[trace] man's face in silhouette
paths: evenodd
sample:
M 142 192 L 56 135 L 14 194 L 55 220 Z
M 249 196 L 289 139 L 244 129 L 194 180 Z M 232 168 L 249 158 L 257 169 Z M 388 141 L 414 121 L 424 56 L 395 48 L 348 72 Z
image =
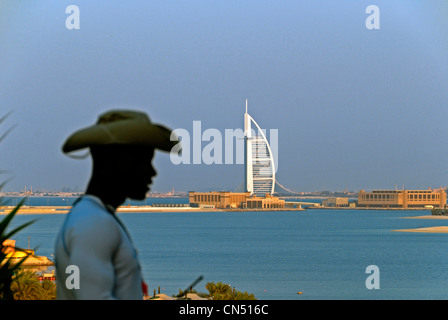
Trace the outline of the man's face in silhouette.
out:
M 126 145 L 112 145 L 114 146 L 95 147 L 92 151 L 94 162 L 94 170 L 117 188 L 121 190 L 129 198 L 137 200 L 141 200 L 145 199 L 147 193 L 150 189 L 150 185 L 154 176 L 156 176 L 156 172 L 151 163 L 154 156 L 154 149 L 149 147 Z

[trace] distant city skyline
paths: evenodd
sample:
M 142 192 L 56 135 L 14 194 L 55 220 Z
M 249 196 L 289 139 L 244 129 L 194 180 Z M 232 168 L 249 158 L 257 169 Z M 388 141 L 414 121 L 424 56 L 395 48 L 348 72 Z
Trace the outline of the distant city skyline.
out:
M 372 1 L 340 2 L 329 1 L 235 1 L 107 2 L 77 1 L 79 23 L 66 8 L 74 4 L 69 1 L 42 1 L 24 2 L 0 0 L 0 117 L 12 112 L 0 126 L 0 135 L 14 127 L 0 143 L 0 182 L 7 181 L 2 191 L 16 191 L 32 185 L 35 190 L 85 189 L 90 176 L 91 159 L 75 160 L 62 155 L 61 148 L 64 140 L 77 129 L 93 124 L 101 112 L 113 108 L 133 108 L 147 112 L 153 121 L 192 132 L 194 121 L 201 121 L 202 130 L 215 129 L 224 135 L 226 129 L 243 129 L 242 115 L 248 98 L 250 112 L 262 129 L 278 129 L 278 182 L 295 192 L 388 189 L 422 189 L 443 187 L 448 184 L 448 150 L 445 146 L 445 124 L 448 117 L 448 41 L 448 7 L 445 0 L 422 2 L 374 1 L 378 9 L 378 29 L 368 27 L 373 13 L 366 12 Z M 151 191 L 167 192 L 172 189 L 188 191 L 235 190 L 244 184 L 244 164 L 173 164 L 168 153 L 157 152 L 154 161 L 157 172 Z

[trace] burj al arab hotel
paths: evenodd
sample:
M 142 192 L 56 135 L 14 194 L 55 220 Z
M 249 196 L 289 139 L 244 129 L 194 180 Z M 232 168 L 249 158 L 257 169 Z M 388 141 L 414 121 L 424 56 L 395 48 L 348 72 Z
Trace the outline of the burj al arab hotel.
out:
M 246 101 L 246 111 L 244 115 L 244 151 L 245 157 L 244 161 L 245 167 L 245 174 L 244 178 L 245 192 L 249 192 L 251 195 L 255 195 L 259 197 L 263 197 L 267 194 L 273 195 L 275 184 L 275 169 L 274 158 L 269 144 L 263 131 L 251 116 L 247 113 L 247 98 Z M 252 123 L 258 131 L 258 132 L 252 129 Z

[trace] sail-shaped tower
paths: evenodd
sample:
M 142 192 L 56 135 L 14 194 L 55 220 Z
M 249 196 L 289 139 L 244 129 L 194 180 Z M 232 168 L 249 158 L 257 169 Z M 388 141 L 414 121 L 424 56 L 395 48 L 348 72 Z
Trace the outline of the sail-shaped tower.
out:
M 256 122 L 247 112 L 247 98 L 246 101 L 246 111 L 244 115 L 244 135 L 245 157 L 244 161 L 245 167 L 245 192 L 250 192 L 251 195 L 256 195 L 263 198 L 266 194 L 273 194 L 275 186 L 275 167 L 273 155 L 271 149 L 264 133 Z M 252 123 L 258 131 L 258 132 L 252 129 Z

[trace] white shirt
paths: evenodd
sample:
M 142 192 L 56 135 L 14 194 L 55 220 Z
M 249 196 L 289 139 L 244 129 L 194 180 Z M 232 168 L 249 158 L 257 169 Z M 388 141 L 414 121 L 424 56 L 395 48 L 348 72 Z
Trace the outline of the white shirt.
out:
M 71 299 L 93 300 L 100 299 L 123 299 L 127 300 L 143 298 L 141 271 L 136 251 L 127 232 L 118 217 L 107 210 L 100 199 L 91 195 L 85 195 L 72 209 L 68 215 L 57 237 L 55 247 L 55 255 L 57 298 L 62 300 Z M 79 283 L 75 277 L 77 270 L 79 270 Z M 75 265 L 77 269 L 66 268 Z M 75 288 L 78 283 L 80 288 Z

